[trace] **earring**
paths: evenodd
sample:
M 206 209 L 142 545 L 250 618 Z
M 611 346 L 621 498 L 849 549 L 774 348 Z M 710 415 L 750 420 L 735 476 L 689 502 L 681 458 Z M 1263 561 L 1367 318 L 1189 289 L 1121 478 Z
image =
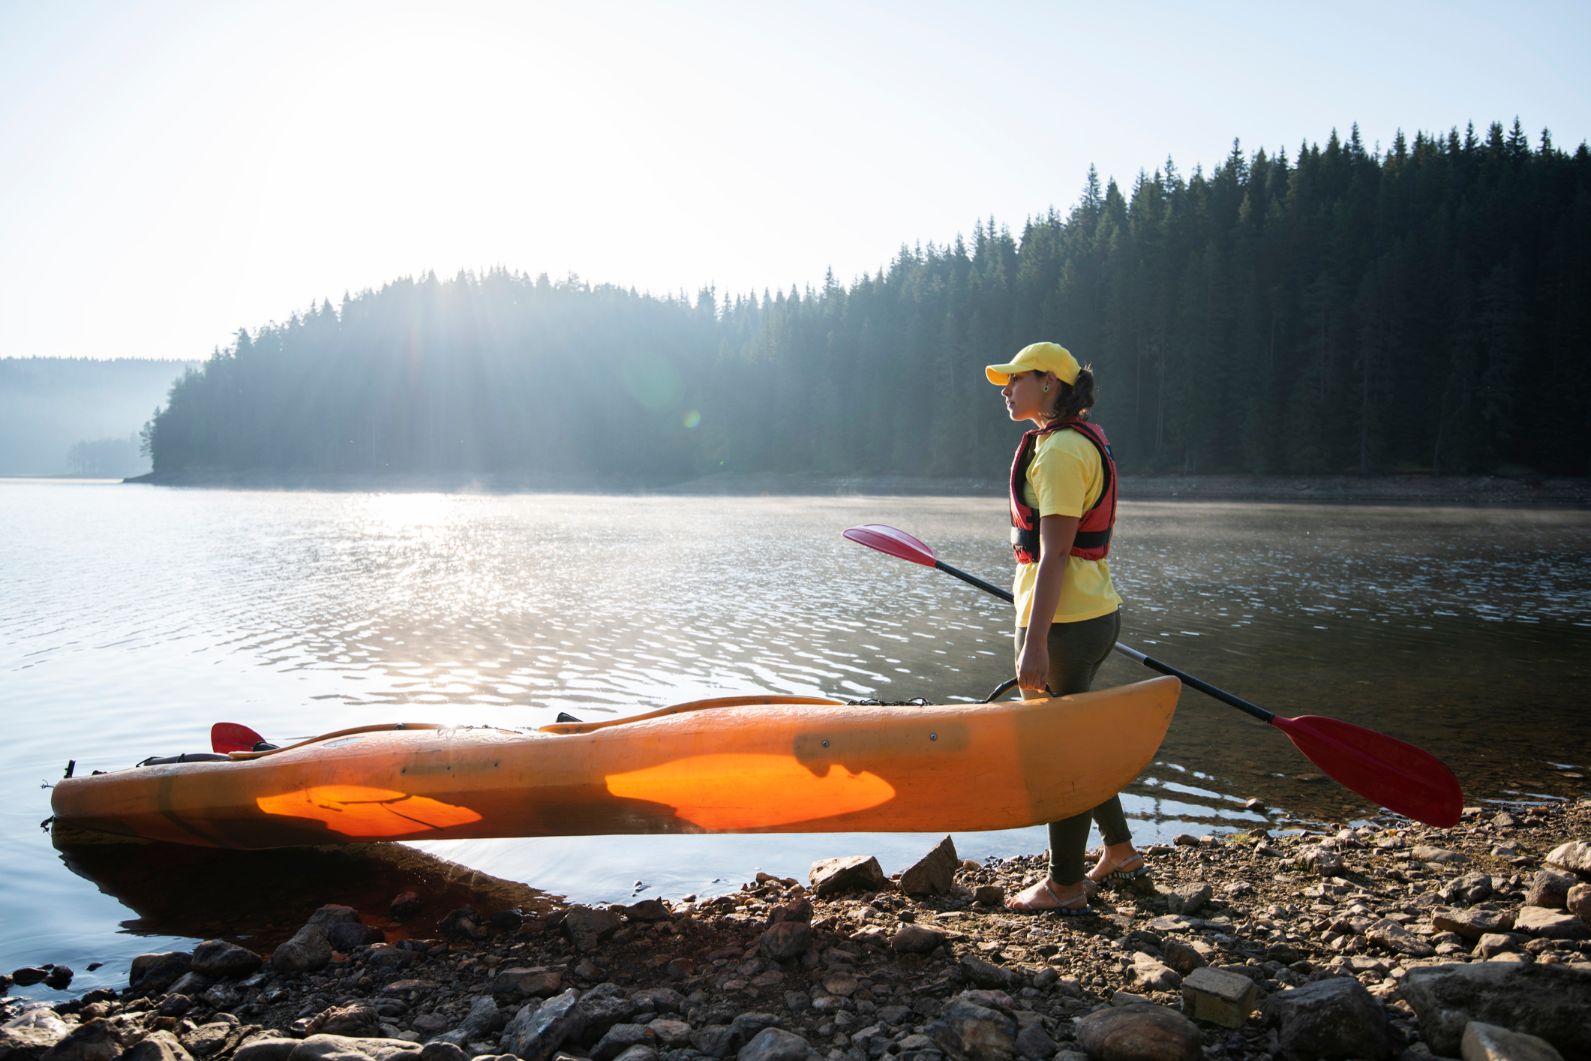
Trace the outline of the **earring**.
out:
M 1050 389 L 1050 385 L 1046 384 L 1042 388 L 1042 393 L 1048 393 Z

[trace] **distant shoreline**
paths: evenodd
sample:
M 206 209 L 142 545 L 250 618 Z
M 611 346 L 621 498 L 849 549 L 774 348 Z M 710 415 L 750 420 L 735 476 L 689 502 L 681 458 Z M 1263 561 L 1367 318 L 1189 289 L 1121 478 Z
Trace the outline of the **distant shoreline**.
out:
M 871 495 L 998 497 L 1007 489 L 1004 480 L 876 475 L 842 476 L 722 473 L 665 484 L 581 475 L 477 476 L 462 474 L 397 474 L 382 476 L 332 473 L 212 473 L 152 474 L 122 480 L 128 484 L 220 489 L 346 492 L 547 493 L 608 493 L 673 496 L 848 496 Z M 1433 476 L 1429 475 L 1325 476 L 1158 475 L 1122 477 L 1121 496 L 1127 501 L 1257 502 L 1351 504 L 1591 507 L 1591 479 L 1524 476 Z

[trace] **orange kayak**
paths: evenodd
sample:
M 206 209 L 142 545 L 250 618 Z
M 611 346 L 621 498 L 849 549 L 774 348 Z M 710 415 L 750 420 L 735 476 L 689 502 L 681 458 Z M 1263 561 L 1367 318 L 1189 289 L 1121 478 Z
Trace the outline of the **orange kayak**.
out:
M 1132 685 L 1054 699 L 919 707 L 853 706 L 835 700 L 771 696 L 698 701 L 610 722 L 555 724 L 532 730 L 401 724 L 360 727 L 268 751 L 232 753 L 227 760 L 150 765 L 62 780 L 53 787 L 52 810 L 61 826 L 120 836 L 213 847 L 251 849 L 349 842 L 482 837 L 713 832 L 965 831 L 1026 826 L 1063 818 L 1093 807 L 1126 786 L 1152 760 L 1172 718 L 1181 682 L 1162 676 Z

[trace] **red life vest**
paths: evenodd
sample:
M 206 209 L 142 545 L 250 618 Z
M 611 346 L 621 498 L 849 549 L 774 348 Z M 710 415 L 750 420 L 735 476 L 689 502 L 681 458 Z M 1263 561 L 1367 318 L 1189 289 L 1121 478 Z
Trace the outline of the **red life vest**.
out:
M 1012 526 L 1011 543 L 1018 563 L 1032 563 L 1038 561 L 1040 549 L 1039 511 L 1025 502 L 1023 490 L 1038 438 L 1057 430 L 1074 429 L 1096 447 L 1100 454 L 1103 484 L 1099 497 L 1081 517 L 1070 555 L 1089 560 L 1098 560 L 1107 557 L 1116 511 L 1116 469 L 1108 441 L 1101 427 L 1085 421 L 1069 420 L 1026 431 L 1018 445 L 1011 469 L 1009 501 Z

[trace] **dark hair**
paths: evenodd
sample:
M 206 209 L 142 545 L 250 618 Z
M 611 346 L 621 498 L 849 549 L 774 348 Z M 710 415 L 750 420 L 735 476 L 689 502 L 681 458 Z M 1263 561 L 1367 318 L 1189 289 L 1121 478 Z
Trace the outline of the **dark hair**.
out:
M 1087 420 L 1089 411 L 1094 403 L 1094 377 L 1090 367 L 1083 367 L 1079 371 L 1075 384 L 1069 385 L 1057 379 L 1060 389 L 1051 406 L 1050 421 L 1079 420 Z

